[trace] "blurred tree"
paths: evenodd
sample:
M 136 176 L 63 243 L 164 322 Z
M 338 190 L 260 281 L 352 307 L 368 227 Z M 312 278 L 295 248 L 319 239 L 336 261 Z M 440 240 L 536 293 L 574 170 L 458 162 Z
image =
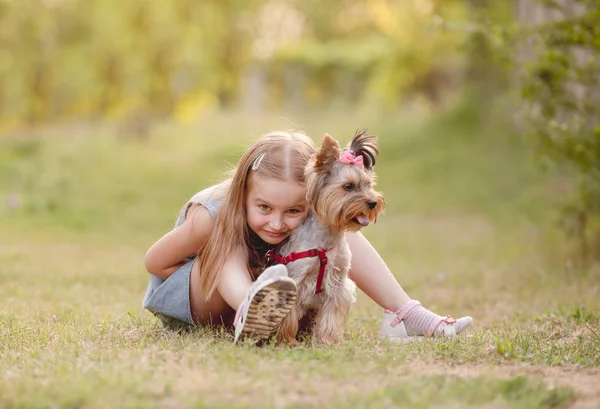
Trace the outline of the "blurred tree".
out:
M 467 66 L 464 73 L 469 80 L 468 86 L 471 90 L 472 98 L 477 101 L 476 108 L 476 120 L 483 124 L 488 123 L 495 97 L 500 93 L 503 86 L 507 85 L 508 73 L 507 67 L 501 63 L 498 52 L 497 39 L 501 34 L 502 28 L 512 18 L 507 13 L 511 10 L 506 3 L 493 2 L 489 0 L 470 0 L 470 6 L 469 10 L 470 16 L 469 21 L 476 22 L 470 25 L 466 42 L 467 58 Z
M 374 103 L 393 107 L 415 98 L 425 98 L 434 106 L 441 104 L 444 88 L 452 87 L 457 78 L 464 78 L 464 55 L 459 48 L 465 38 L 465 30 L 448 28 L 467 23 L 471 4 L 456 0 L 344 0 L 336 2 L 313 0 L 176 0 L 169 2 L 149 2 L 142 0 L 21 0 L 0 2 L 0 126 L 14 124 L 25 119 L 32 123 L 73 117 L 138 118 L 174 117 L 190 121 L 212 106 L 233 107 L 241 100 L 257 109 L 285 106 L 295 110 L 307 105 Z
M 460 69 L 461 59 L 459 47 L 466 34 L 458 30 L 445 30 L 443 22 L 447 19 L 457 22 L 464 22 L 465 10 L 463 2 L 455 1 L 435 3 L 431 0 L 417 0 L 401 2 L 386 0 L 349 0 L 332 3 L 323 8 L 322 2 L 310 0 L 295 3 L 298 10 L 305 15 L 305 33 L 300 42 L 285 45 L 276 54 L 275 61 L 304 66 L 310 73 L 311 82 L 308 87 L 317 89 L 308 96 L 323 101 L 341 97 L 345 101 L 364 100 L 368 102 L 394 106 L 415 97 L 424 96 L 433 106 L 440 104 L 444 87 L 448 87 Z
M 529 123 L 541 157 L 546 165 L 561 170 L 567 168 L 573 188 L 571 202 L 566 204 L 563 210 L 565 225 L 568 232 L 578 239 L 583 258 L 600 258 L 600 125 L 599 121 L 600 89 L 597 81 L 600 70 L 600 7 L 596 2 L 581 0 L 563 0 L 559 1 L 544 1 L 545 7 L 534 14 L 543 21 L 525 31 L 533 45 L 533 58 L 524 79 L 523 94 L 529 106 Z

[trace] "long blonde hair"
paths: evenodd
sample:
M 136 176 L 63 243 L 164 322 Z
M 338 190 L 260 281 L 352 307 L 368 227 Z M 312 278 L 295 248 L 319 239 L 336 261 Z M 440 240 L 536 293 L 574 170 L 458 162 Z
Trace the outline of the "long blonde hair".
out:
M 304 171 L 310 159 L 316 152 L 316 147 L 313 141 L 307 136 L 301 133 L 289 132 L 275 132 L 264 135 L 257 140 L 245 151 L 233 172 L 232 178 L 228 180 L 229 188 L 217 215 L 213 229 L 205 245 L 198 253 L 198 257 L 200 277 L 200 286 L 203 298 L 210 299 L 219 282 L 225 259 L 239 246 L 245 250 L 248 261 L 248 268 L 252 275 L 256 266 L 256 255 L 252 246 L 252 233 L 247 223 L 246 210 L 246 197 L 251 181 L 251 175 L 285 181 L 293 181 L 304 184 Z

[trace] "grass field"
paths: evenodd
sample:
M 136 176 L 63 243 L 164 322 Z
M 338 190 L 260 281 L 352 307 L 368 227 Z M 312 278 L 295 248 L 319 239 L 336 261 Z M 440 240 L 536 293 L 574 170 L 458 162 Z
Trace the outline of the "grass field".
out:
M 567 192 L 562 180 L 541 174 L 521 141 L 500 122 L 475 127 L 466 114 L 454 113 L 434 118 L 390 115 L 313 115 L 293 120 L 316 140 L 326 131 L 345 143 L 357 128 L 366 127 L 380 136 L 381 152 L 377 169 L 380 190 L 385 194 L 388 206 L 385 215 L 365 232 L 409 294 L 440 314 L 473 315 L 476 324 L 465 337 L 405 345 L 386 342 L 377 338 L 381 309 L 361 293 L 351 315 L 343 344 L 333 348 L 233 346 L 231 334 L 205 331 L 181 334 L 163 331 L 153 316 L 140 307 L 148 278 L 142 259 L 147 248 L 171 227 L 179 209 L 194 192 L 217 180 L 252 138 L 273 129 L 290 128 L 290 121 L 280 117 L 246 118 L 236 115 L 214 114 L 195 126 L 162 125 L 145 142 L 123 139 L 109 126 L 76 125 L 49 127 L 21 136 L 0 136 L 0 408 L 200 408 L 204 407 L 343 408 L 600 408 L 600 268 L 579 266 L 570 260 L 570 249 L 557 227 L 553 205 Z

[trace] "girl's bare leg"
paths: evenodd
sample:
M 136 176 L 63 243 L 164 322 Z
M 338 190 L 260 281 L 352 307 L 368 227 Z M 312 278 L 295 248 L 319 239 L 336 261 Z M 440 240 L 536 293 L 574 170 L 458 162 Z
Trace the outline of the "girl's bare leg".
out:
M 242 302 L 252 286 L 252 282 L 249 275 L 243 271 L 233 270 L 225 270 L 217 287 L 210 300 L 206 301 L 201 295 L 199 280 L 200 275 L 198 269 L 198 263 L 193 264 L 190 280 L 190 302 L 192 315 L 197 324 L 203 325 L 212 324 L 220 324 L 231 325 L 236 310 Z
M 282 265 L 270 267 L 264 271 L 256 282 L 252 282 L 251 278 L 244 265 L 237 265 L 235 256 L 226 263 L 216 288 L 210 300 L 206 301 L 202 298 L 199 283 L 199 274 L 197 263 L 193 266 L 190 284 L 190 296 L 191 310 L 197 324 L 223 324 L 228 326 L 233 324 L 235 328 L 234 343 L 241 337 L 251 337 L 258 341 L 265 340 L 275 333 L 280 323 L 295 305 L 296 297 L 296 284 L 288 275 L 286 267 Z
M 359 232 L 348 232 L 346 236 L 352 255 L 351 269 L 349 275 L 359 288 L 364 292 L 374 301 L 383 308 L 393 311 L 397 310 L 402 306 L 410 301 L 411 299 L 402 288 L 381 257 L 365 237 Z
M 473 321 L 471 317 L 463 317 L 457 320 L 450 317 L 443 317 L 426 309 L 417 301 L 413 301 L 402 288 L 378 253 L 363 235 L 359 232 L 345 234 L 352 254 L 351 269 L 349 275 L 359 288 L 384 309 L 380 335 L 389 338 L 399 338 L 403 339 L 416 336 L 432 336 L 437 337 L 455 335 L 463 331 L 471 325 Z

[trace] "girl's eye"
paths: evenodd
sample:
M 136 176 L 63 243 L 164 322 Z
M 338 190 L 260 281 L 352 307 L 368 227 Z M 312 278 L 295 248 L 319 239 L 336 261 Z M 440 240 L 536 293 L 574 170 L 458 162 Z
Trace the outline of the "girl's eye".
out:
M 296 214 L 300 212 L 300 210 L 296 209 L 291 209 L 287 211 L 290 213 L 295 214 Z
M 263 205 L 259 205 L 259 209 L 262 211 L 266 212 L 270 210 L 269 206 L 262 204 Z
M 355 188 L 355 184 L 353 183 L 346 183 L 348 184 L 344 184 L 343 188 L 347 191 L 349 192 L 354 190 Z

